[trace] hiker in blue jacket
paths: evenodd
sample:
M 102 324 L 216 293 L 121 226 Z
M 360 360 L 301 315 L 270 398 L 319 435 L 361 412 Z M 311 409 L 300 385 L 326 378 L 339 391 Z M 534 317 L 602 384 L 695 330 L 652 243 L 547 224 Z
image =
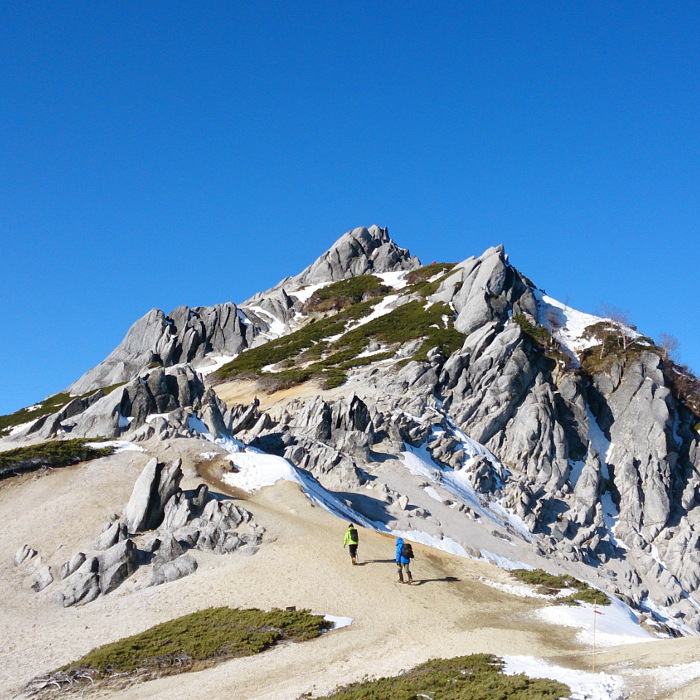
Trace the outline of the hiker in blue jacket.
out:
M 412 576 L 409 568 L 410 560 L 413 556 L 412 547 L 409 543 L 404 543 L 403 539 L 399 537 L 396 543 L 396 561 L 398 569 L 398 579 L 399 583 L 403 583 L 412 584 Z M 408 580 L 404 581 L 403 572 L 405 572 Z

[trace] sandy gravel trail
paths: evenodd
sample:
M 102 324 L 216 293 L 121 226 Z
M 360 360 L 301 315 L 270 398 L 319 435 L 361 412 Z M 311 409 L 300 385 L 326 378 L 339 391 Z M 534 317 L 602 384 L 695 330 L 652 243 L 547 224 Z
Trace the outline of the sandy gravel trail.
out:
M 234 660 L 201 672 L 178 675 L 93 696 L 121 698 L 218 698 L 294 700 L 304 693 L 325 693 L 342 684 L 370 676 L 393 674 L 431 658 L 482 652 L 539 657 L 561 665 L 588 669 L 589 653 L 575 642 L 576 629 L 549 626 L 532 615 L 545 601 L 517 597 L 483 584 L 483 578 L 507 583 L 508 574 L 487 563 L 464 559 L 416 544 L 413 569 L 416 586 L 398 585 L 393 561 L 394 538 L 360 528 L 360 566 L 353 567 L 341 543 L 347 523 L 311 504 L 296 485 L 284 481 L 249 496 L 233 492 L 217 480 L 215 469 L 205 473 L 213 490 L 236 496 L 266 530 L 266 541 L 254 557 L 195 554 L 201 565 L 196 574 L 170 584 L 138 591 L 130 581 L 113 593 L 82 607 L 62 609 L 50 600 L 51 587 L 37 595 L 28 589 L 27 571 L 12 566 L 13 553 L 25 542 L 38 549 L 48 561 L 58 565 L 96 536 L 110 513 L 123 511 L 135 479 L 150 455 L 146 453 L 124 453 L 40 476 L 28 476 L 0 485 L 0 521 L 4 525 L 0 538 L 0 624 L 7 633 L 0 652 L 0 696 L 6 697 L 34 676 L 75 659 L 96 646 L 138 632 L 158 623 L 202 608 L 221 605 L 264 608 L 294 606 L 318 613 L 354 618 L 353 624 L 302 644 L 286 644 L 255 657 Z M 599 668 L 652 667 L 695 660 L 699 646 L 695 638 L 622 647 L 599 656 Z M 182 487 L 190 488 L 202 480 L 190 466 Z M 189 458 L 207 447 L 188 441 Z M 634 698 L 655 697 L 644 690 L 633 693 Z M 667 697 L 691 698 L 684 690 Z

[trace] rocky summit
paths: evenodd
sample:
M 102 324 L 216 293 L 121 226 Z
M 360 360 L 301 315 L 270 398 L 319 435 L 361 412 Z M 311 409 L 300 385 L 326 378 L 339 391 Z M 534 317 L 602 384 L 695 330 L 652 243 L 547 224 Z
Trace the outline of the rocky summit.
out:
M 105 527 L 53 568 L 28 534 L 13 558 L 16 569 L 34 566 L 31 587 L 61 606 L 84 605 L 134 580 L 134 591 L 197 574 L 198 556 L 253 556 L 276 536 L 255 521 L 255 515 L 211 492 L 224 483 L 241 492 L 264 485 L 264 464 L 286 465 L 288 475 L 315 504 L 376 532 L 391 533 L 470 559 L 490 561 L 508 569 L 537 568 L 573 575 L 621 602 L 657 636 L 684 636 L 700 633 L 700 394 L 698 381 L 649 338 L 618 320 L 585 314 L 548 296 L 512 264 L 501 245 L 458 263 L 423 264 L 391 240 L 386 229 L 375 226 L 350 230 L 305 270 L 242 303 L 149 312 L 130 328 L 120 346 L 68 388 L 61 402 L 46 401 L 39 416 L 4 430 L 3 449 L 59 439 L 105 439 L 156 455 L 143 468 L 121 513 L 104 512 Z M 206 459 L 217 467 L 197 475 L 207 482 L 182 490 L 182 459 L 157 458 L 187 442 L 210 445 Z

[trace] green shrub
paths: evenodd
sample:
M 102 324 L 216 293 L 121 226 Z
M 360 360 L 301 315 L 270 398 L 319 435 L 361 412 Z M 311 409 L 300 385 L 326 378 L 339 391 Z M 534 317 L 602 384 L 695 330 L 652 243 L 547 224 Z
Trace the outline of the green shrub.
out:
M 326 370 L 322 373 L 323 385 L 325 389 L 332 389 L 342 385 L 347 379 L 347 374 L 340 369 L 331 368 L 331 369 Z
M 408 290 L 412 293 L 417 294 L 423 297 L 427 297 L 435 293 L 438 289 L 443 281 L 448 277 L 455 265 L 454 263 L 433 263 L 433 264 L 422 267 L 407 273 L 405 280 L 409 284 Z
M 336 282 L 321 288 L 314 292 L 305 305 L 304 310 L 314 312 L 323 312 L 331 310 L 342 310 L 360 302 L 387 295 L 393 291 L 390 287 L 383 285 L 378 277 L 371 275 L 363 275 Z
M 52 414 L 58 411 L 75 398 L 66 393 L 58 393 L 47 398 L 34 406 L 21 409 L 12 414 L 0 416 L 0 434 L 9 432 L 12 428 L 37 419 L 43 416 Z
M 523 674 L 508 676 L 503 673 L 504 662 L 499 658 L 489 654 L 476 654 L 448 659 L 433 659 L 399 675 L 354 683 L 339 689 L 323 697 L 334 700 L 414 700 L 426 696 L 434 700 L 484 700 L 488 699 L 509 700 L 556 700 L 570 695 L 570 689 L 565 685 L 549 679 L 531 679 Z
M 321 353 L 325 347 L 325 338 L 342 333 L 348 323 L 370 314 L 377 301 L 371 300 L 356 304 L 344 311 L 328 318 L 314 320 L 302 327 L 282 337 L 271 340 L 264 344 L 244 351 L 235 359 L 218 370 L 215 376 L 221 380 L 241 376 L 257 376 L 265 366 L 275 364 L 287 359 L 297 358 L 306 353 Z M 317 349 L 317 345 L 322 345 L 321 350 Z
M 387 343 L 401 343 L 425 337 L 427 345 L 434 347 L 444 344 L 447 356 L 460 347 L 465 337 L 462 333 L 449 334 L 449 342 L 443 332 L 451 328 L 445 328 L 444 316 L 448 318 L 448 327 L 454 316 L 454 312 L 447 304 L 441 303 L 433 304 L 426 309 L 422 301 L 414 300 L 398 307 L 389 313 L 379 317 L 345 334 L 338 342 L 352 349 L 358 354 L 365 348 L 371 338 Z M 436 345 L 431 345 L 430 338 L 440 338 Z
M 369 315 L 377 302 L 366 299 L 328 318 L 318 319 L 291 333 L 244 352 L 217 372 L 218 380 L 236 377 L 257 377 L 263 384 L 263 388 L 272 391 L 290 387 L 316 377 L 329 389 L 346 382 L 346 369 L 365 365 L 393 356 L 393 351 L 388 350 L 366 358 L 358 358 L 372 339 L 390 345 L 400 344 L 410 340 L 425 340 L 413 359 L 425 360 L 430 349 L 437 347 L 447 357 L 462 346 L 465 336 L 452 327 L 454 312 L 446 303 L 433 304 L 426 309 L 423 301 L 415 300 L 400 306 L 386 314 L 346 332 L 348 325 Z M 279 372 L 263 372 L 264 366 L 282 364 L 285 369 Z M 331 344 L 327 338 L 341 334 L 340 338 Z
M 525 314 L 515 314 L 511 319 L 519 325 L 525 335 L 529 337 L 535 347 L 541 351 L 544 355 L 558 363 L 562 364 L 566 369 L 570 369 L 572 365 L 571 358 L 567 353 L 563 351 L 561 344 L 556 340 L 545 326 L 537 324 L 533 324 Z
M 574 588 L 576 592 L 565 598 L 560 599 L 556 602 L 563 604 L 568 604 L 576 602 L 588 602 L 603 606 L 611 604 L 608 597 L 602 592 L 592 587 L 588 584 L 569 575 L 554 575 L 540 569 L 529 570 L 519 569 L 510 572 L 513 577 L 522 582 L 536 587 L 540 593 L 547 595 L 556 595 L 560 590 Z
M 696 417 L 700 417 L 700 380 L 687 366 L 678 364 L 667 358 L 663 361 L 663 367 L 664 375 L 675 399 L 680 403 L 688 407 Z M 696 432 L 699 432 L 700 422 L 693 427 Z M 663 353 L 659 347 L 659 354 Z
M 229 659 L 257 654 L 278 643 L 287 641 L 298 642 L 313 639 L 334 625 L 321 617 L 306 610 L 273 610 L 266 612 L 256 609 L 235 609 L 220 607 L 206 609 L 160 624 L 141 633 L 95 649 L 76 661 L 48 674 L 48 683 L 63 688 L 80 691 L 100 680 L 104 685 L 150 679 L 205 668 Z M 42 676 L 40 688 L 46 687 L 47 676 Z
M 305 382 L 315 376 L 316 372 L 310 368 L 303 369 L 297 368 L 284 370 L 279 372 L 263 374 L 259 379 L 261 388 L 270 393 L 287 389 Z
M 88 439 L 80 438 L 68 440 L 56 440 L 0 452 L 0 479 L 41 468 L 56 468 L 109 455 L 114 449 L 110 447 L 102 448 L 95 448 L 87 446 Z
M 408 272 L 404 278 L 408 285 L 412 285 L 420 283 L 433 278 L 438 275 L 444 276 L 448 272 L 449 272 L 455 267 L 456 263 L 433 263 Z
M 377 353 L 367 356 L 359 357 L 355 357 L 339 364 L 339 368 L 344 370 L 356 367 L 366 366 L 370 364 L 392 358 L 395 354 L 390 351 Z

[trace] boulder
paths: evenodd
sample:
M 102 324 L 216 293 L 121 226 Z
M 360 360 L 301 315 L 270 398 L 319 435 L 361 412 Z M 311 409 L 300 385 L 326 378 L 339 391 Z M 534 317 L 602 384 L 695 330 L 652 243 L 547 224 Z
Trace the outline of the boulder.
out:
M 146 466 L 136 482 L 130 499 L 124 512 L 124 522 L 129 533 L 133 533 L 156 528 L 162 523 L 166 503 L 179 489 L 179 484 L 183 475 L 181 468 L 181 458 L 166 465 L 160 464 L 154 457 Z
M 95 599 L 100 593 L 99 577 L 98 573 L 99 569 L 99 561 L 97 557 L 90 557 L 73 573 L 64 581 L 60 589 L 56 591 L 53 595 L 54 600 L 65 608 L 79 603 L 86 603 Z
M 31 588 L 33 591 L 38 592 L 44 589 L 53 582 L 54 578 L 49 566 L 43 566 L 35 573 L 32 581 Z
M 104 550 L 108 549 L 117 543 L 127 538 L 128 534 L 126 524 L 116 521 L 107 526 L 107 527 L 103 532 L 92 544 L 92 549 L 99 550 Z
M 79 569 L 87 559 L 86 555 L 81 552 L 77 552 L 66 562 L 61 566 L 61 578 L 66 579 Z
M 24 543 L 16 553 L 14 559 L 14 567 L 20 566 L 30 560 L 37 556 L 38 552 Z
M 165 562 L 155 567 L 152 573 L 150 580 L 146 585 L 151 586 L 159 585 L 177 580 L 191 574 L 197 570 L 198 565 L 193 556 L 185 554 L 173 560 Z
M 134 573 L 138 565 L 136 548 L 133 542 L 127 539 L 115 545 L 97 557 L 99 566 L 99 589 L 102 594 L 106 594 L 117 588 L 125 580 Z
M 160 545 L 156 551 L 154 566 L 158 567 L 163 564 L 178 558 L 185 553 L 185 549 L 182 545 L 173 535 L 169 533 L 162 538 Z

